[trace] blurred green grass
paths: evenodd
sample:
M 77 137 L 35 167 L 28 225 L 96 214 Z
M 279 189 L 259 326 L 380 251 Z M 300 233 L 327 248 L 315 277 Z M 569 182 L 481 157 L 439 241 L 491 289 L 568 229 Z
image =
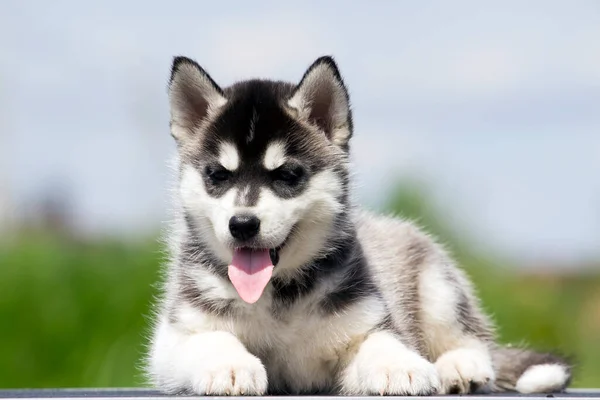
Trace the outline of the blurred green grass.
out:
M 27 234 L 16 237 L 0 249 L 0 311 L 2 318 L 0 329 L 0 388 L 83 387 L 120 387 L 143 386 L 144 382 L 139 368 L 150 318 L 151 306 L 160 274 L 161 248 L 157 241 L 130 243 L 102 240 L 91 241 L 69 240 L 53 234 Z M 600 275 L 594 274 L 568 276 L 519 274 L 488 254 L 480 254 L 442 222 L 422 192 L 405 185 L 392 197 L 387 209 L 418 220 L 420 224 L 442 238 L 474 280 L 486 309 L 495 319 L 503 342 L 526 343 L 542 350 L 556 350 L 576 356 L 577 364 L 575 387 L 600 387 Z
M 0 250 L 0 311 L 3 321 L 0 330 L 0 387 L 9 388 L 140 386 L 143 382 L 138 366 L 149 321 L 150 309 L 159 276 L 158 272 L 161 256 L 159 245 L 152 243 L 126 244 L 104 241 L 86 243 L 65 241 L 49 235 L 25 237 Z

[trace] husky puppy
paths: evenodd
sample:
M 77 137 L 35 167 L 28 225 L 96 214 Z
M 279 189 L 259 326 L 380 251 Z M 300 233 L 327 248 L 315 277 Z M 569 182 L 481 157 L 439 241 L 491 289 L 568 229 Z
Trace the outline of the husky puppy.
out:
M 163 392 L 208 395 L 319 394 L 368 395 L 422 395 L 495 391 L 548 392 L 564 390 L 571 378 L 571 366 L 559 356 L 497 345 L 490 319 L 483 313 L 469 280 L 439 244 L 408 221 L 362 212 L 351 204 L 348 163 L 353 124 L 348 93 L 335 61 L 329 56 L 317 58 L 297 84 L 267 80 L 247 80 L 222 89 L 197 62 L 181 56 L 174 59 L 169 85 L 171 132 L 178 146 L 177 221 L 169 233 L 170 261 L 150 343 L 146 370 L 153 384 Z

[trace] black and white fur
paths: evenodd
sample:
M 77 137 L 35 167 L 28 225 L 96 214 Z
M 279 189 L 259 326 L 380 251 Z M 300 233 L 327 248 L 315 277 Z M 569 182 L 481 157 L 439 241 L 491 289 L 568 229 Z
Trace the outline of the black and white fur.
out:
M 147 372 L 154 385 L 165 392 L 218 395 L 331 393 L 353 395 L 421 395 L 486 391 L 550 392 L 564 390 L 571 378 L 571 366 L 558 356 L 496 345 L 492 324 L 482 310 L 469 281 L 440 245 L 408 221 L 359 211 L 349 200 L 348 150 L 353 130 L 348 92 L 332 57 L 321 57 L 312 64 L 298 84 L 260 80 L 242 81 L 222 90 L 196 62 L 184 57 L 175 57 L 169 87 L 172 132 L 178 147 L 177 219 L 169 235 L 171 258 L 147 358 Z M 259 300 L 252 305 L 242 301 L 226 275 L 235 246 L 270 248 L 275 266 L 272 279 Z M 260 233 L 248 243 L 241 243 L 232 237 L 227 221 L 238 213 L 252 214 L 260 220 Z

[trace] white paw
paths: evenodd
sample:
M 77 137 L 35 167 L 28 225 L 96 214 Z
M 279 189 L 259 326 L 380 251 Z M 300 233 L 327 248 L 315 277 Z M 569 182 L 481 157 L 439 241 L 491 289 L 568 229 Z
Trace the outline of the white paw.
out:
M 342 393 L 349 395 L 431 395 L 437 393 L 440 384 L 437 372 L 434 365 L 416 353 L 406 348 L 395 338 L 390 335 L 386 337 L 371 337 L 364 342 L 354 359 L 347 368 L 342 380 Z
M 435 364 L 441 380 L 441 390 L 440 394 L 463 394 L 489 391 L 490 385 L 495 380 L 495 376 L 490 358 L 487 352 L 479 349 L 465 348 L 461 348 L 446 352 L 439 357 Z
M 148 372 L 155 387 L 168 394 L 224 395 L 235 395 L 248 394 L 263 395 L 267 389 L 267 376 L 266 371 L 260 360 L 249 352 L 235 335 L 224 331 L 213 331 L 198 333 L 192 333 L 164 320 L 159 325 L 152 344 L 148 368 Z
M 370 360 L 364 360 L 362 364 L 358 366 L 358 378 L 365 393 L 369 395 L 377 394 L 384 395 L 430 395 L 436 393 L 439 387 L 439 379 L 434 365 L 418 355 L 407 352 L 397 357 L 392 357 L 385 355 L 380 355 Z
M 224 354 L 223 359 L 215 358 L 212 363 L 207 363 L 194 371 L 192 375 L 192 389 L 195 394 L 202 395 L 262 395 L 266 393 L 267 387 L 267 374 L 263 365 L 259 359 L 248 352 L 244 353 L 238 352 L 235 357 L 231 357 L 235 354 Z

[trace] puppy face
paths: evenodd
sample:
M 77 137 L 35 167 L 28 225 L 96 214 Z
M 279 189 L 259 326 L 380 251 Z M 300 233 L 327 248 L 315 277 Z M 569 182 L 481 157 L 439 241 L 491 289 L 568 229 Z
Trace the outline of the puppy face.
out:
M 214 253 L 225 262 L 230 262 L 235 248 L 270 249 L 274 264 L 280 259 L 283 266 L 294 266 L 317 251 L 329 224 L 344 208 L 347 185 L 346 163 L 347 143 L 352 129 L 347 94 L 332 59 L 316 61 L 298 85 L 256 80 L 241 82 L 223 90 L 192 60 L 177 58 L 174 64 L 170 87 L 171 113 L 171 131 L 177 142 L 180 154 L 180 192 L 183 208 Z M 305 251 L 302 256 L 297 248 L 300 244 Z

